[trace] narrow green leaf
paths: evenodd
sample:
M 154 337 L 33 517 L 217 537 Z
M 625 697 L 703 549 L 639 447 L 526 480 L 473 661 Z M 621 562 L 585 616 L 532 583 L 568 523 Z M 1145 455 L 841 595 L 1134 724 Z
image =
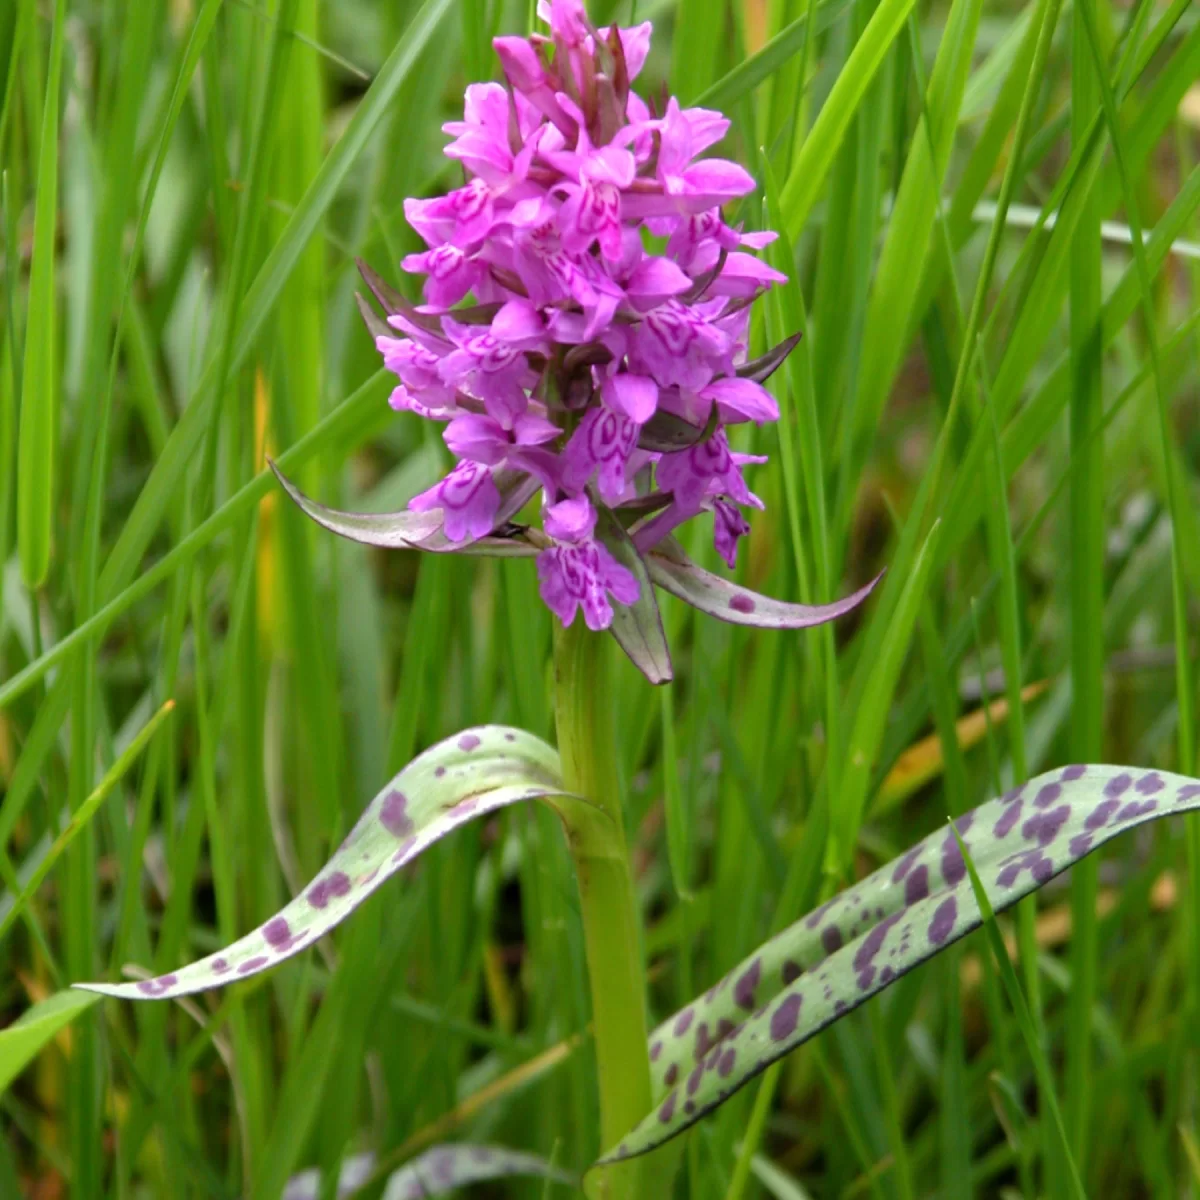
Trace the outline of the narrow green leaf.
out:
M 56 0 L 38 160 L 37 191 L 25 341 L 17 461 L 17 534 L 22 577 L 28 589 L 40 588 L 49 571 L 59 398 L 56 374 L 56 317 L 55 266 L 58 211 L 58 164 L 59 108 L 66 19 L 66 0 Z
M 55 1035 L 77 1017 L 98 1002 L 98 996 L 70 990 L 57 993 L 36 1005 L 11 1025 L 0 1031 L 0 1094 L 4 1091 Z
M 812 128 L 800 149 L 783 189 L 781 209 L 788 233 L 794 239 L 802 231 L 824 183 L 836 152 L 851 120 L 892 43 L 904 25 L 915 0 L 881 0 L 863 34 L 855 44 Z

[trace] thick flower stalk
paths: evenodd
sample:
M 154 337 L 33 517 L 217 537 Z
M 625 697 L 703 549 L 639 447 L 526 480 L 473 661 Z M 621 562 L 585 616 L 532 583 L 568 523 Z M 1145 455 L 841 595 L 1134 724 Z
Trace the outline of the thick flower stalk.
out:
M 594 631 L 612 625 L 614 605 L 632 605 L 641 584 L 598 532 L 598 509 L 610 509 L 642 555 L 699 513 L 711 514 L 716 548 L 731 567 L 748 526 L 743 510 L 763 506 L 745 482 L 744 467 L 760 460 L 731 451 L 726 431 L 733 424 L 776 420 L 778 407 L 746 361 L 750 306 L 757 294 L 785 277 L 753 256 L 774 235 L 744 233 L 726 223 L 720 206 L 754 190 L 752 176 L 731 160 L 698 157 L 724 137 L 730 124 L 720 113 L 667 101 L 657 112 L 630 89 L 650 49 L 650 25 L 599 30 L 590 25 L 579 0 L 540 5 L 551 35 L 495 40 L 507 84 L 478 83 L 467 88 L 464 118 L 444 126 L 453 139 L 444 152 L 462 164 L 466 183 L 443 197 L 407 200 L 405 214 L 429 249 L 404 258 L 403 270 L 423 276 L 424 305 L 390 313 L 375 343 L 399 381 L 390 404 L 440 423 L 456 464 L 445 478 L 409 504 L 418 513 L 438 512 L 450 549 L 485 538 L 504 522 L 509 499 L 541 490 L 543 539 L 536 560 L 542 598 L 566 626 L 581 614 Z

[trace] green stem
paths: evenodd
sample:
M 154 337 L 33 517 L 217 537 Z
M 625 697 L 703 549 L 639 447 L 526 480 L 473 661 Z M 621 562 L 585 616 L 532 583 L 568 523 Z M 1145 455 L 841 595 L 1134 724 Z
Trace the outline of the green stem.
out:
M 641 948 L 639 911 L 626 849 L 616 759 L 608 637 L 588 631 L 580 619 L 570 628 L 556 630 L 555 653 L 557 735 L 566 789 L 590 803 L 567 803 L 562 809 L 578 881 L 590 983 L 599 1082 L 602 1144 L 605 1151 L 616 1145 L 649 1111 L 651 1103 L 643 959 Z M 593 1195 L 631 1200 L 647 1195 L 641 1159 L 595 1174 Z

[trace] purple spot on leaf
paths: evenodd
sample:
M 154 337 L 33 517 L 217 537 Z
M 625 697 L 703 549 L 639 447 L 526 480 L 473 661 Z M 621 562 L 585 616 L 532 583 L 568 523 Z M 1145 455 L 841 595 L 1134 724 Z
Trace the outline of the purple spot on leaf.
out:
M 257 970 L 266 964 L 268 960 L 265 956 L 255 956 L 240 964 L 237 968 L 237 973 L 241 975 L 245 975 Z
M 698 1089 L 700 1085 L 704 1071 L 703 1064 L 696 1066 L 689 1074 L 686 1085 L 686 1091 L 689 1096 L 694 1095 Z
M 966 868 L 961 851 L 953 833 L 948 831 L 941 847 L 941 868 L 943 877 L 946 883 L 951 886 L 957 885 L 966 875 Z
M 480 744 L 480 738 L 473 734 L 465 734 L 458 739 L 458 746 L 461 751 L 466 752 L 470 752 L 476 749 Z
M 656 1040 L 650 1047 L 649 1057 L 651 1062 L 657 1062 L 661 1055 L 662 1049 L 662 1045 L 661 1041 Z
M 1060 807 L 1047 811 L 1037 813 L 1023 824 L 1021 832 L 1026 841 L 1037 841 L 1038 845 L 1044 847 L 1053 842 L 1070 816 L 1071 811 L 1069 805 L 1061 805 Z
M 941 903 L 936 909 L 928 930 L 929 941 L 934 944 L 939 945 L 946 941 L 952 930 L 957 916 L 957 904 L 955 896 L 950 896 Z
M 1189 784 L 1180 789 L 1177 795 L 1176 800 L 1181 803 L 1191 800 L 1200 795 L 1200 785 L 1193 784 Z
M 1041 809 L 1047 808 L 1058 800 L 1061 795 L 1062 789 L 1060 783 L 1049 783 L 1040 788 L 1034 800 L 1034 807 Z
M 395 837 L 404 837 L 412 831 L 412 823 L 406 813 L 407 803 L 407 798 L 401 791 L 393 790 L 386 797 L 380 813 L 380 819 L 385 828 Z
M 1125 805 L 1117 815 L 1117 821 L 1129 821 L 1134 820 L 1153 812 L 1157 807 L 1157 802 L 1152 799 L 1140 802 L 1133 801 Z
M 885 986 L 894 979 L 895 975 L 893 968 L 886 964 L 880 971 L 880 982 L 881 986 Z
M 860 991 L 868 991 L 871 987 L 874 981 L 875 973 L 875 968 L 872 964 L 858 973 L 857 980 L 857 986 Z
M 723 1051 L 717 1063 L 717 1073 L 722 1078 L 726 1078 L 732 1073 L 736 1060 L 736 1051 L 732 1048 L 728 1048 Z
M 214 959 L 211 965 L 211 969 L 214 974 L 221 974 L 229 970 L 229 962 L 223 957 L 219 957 Z
M 1068 848 L 1070 855 L 1074 858 L 1080 858 L 1087 854 L 1091 848 L 1092 842 L 1092 835 L 1084 833 L 1076 835 L 1070 839 Z
M 744 594 L 738 594 L 731 599 L 729 603 L 729 607 L 734 610 L 739 612 L 748 614 L 754 612 L 756 607 L 755 601 L 749 596 Z
M 856 971 L 863 972 L 873 961 L 883 946 L 890 928 L 901 919 L 901 914 L 897 913 L 889 917 L 876 926 L 868 933 L 856 952 L 853 959 L 853 966 Z
M 751 965 L 738 979 L 734 988 L 734 997 L 736 1005 L 750 1012 L 755 1007 L 754 992 L 758 985 L 761 974 L 761 960 L 756 958 Z
M 1044 856 L 1039 856 L 1032 863 L 1030 867 L 1032 878 L 1040 885 L 1048 881 L 1054 874 L 1052 860 Z
M 677 1038 L 685 1035 L 691 1024 L 694 1016 L 693 1011 L 690 1007 L 681 1012 L 676 1019 L 672 1030 Z
M 1120 806 L 1120 801 L 1116 799 L 1107 799 L 1098 804 L 1086 818 L 1084 824 L 1087 830 L 1094 831 L 1104 827 Z
M 770 1022 L 770 1035 L 773 1041 L 784 1041 L 795 1032 L 802 1003 L 803 997 L 800 993 L 790 993 L 784 997 L 771 1015 Z
M 1132 783 L 1131 777 L 1125 772 L 1114 777 L 1105 785 L 1104 794 L 1109 797 L 1115 798 L 1120 797 L 1123 793 L 1129 789 Z
M 919 846 L 908 851 L 898 862 L 893 872 L 892 881 L 897 883 L 903 880 L 920 854 L 921 849 Z
M 1015 804 L 1008 805 L 1004 810 L 994 826 L 993 833 L 997 839 L 1002 839 L 1009 834 L 1020 818 L 1023 806 L 1023 802 L 1018 798 Z
M 803 969 L 799 963 L 789 959 L 782 964 L 781 973 L 782 980 L 785 985 L 791 984 L 793 982 L 803 974 Z
M 1147 796 L 1153 795 L 1164 789 L 1165 785 L 1159 774 L 1152 772 L 1141 777 L 1136 785 L 1136 791 L 1141 794 Z
M 283 917 L 277 916 L 268 921 L 263 928 L 263 934 L 267 943 L 275 947 L 289 940 L 291 933 L 288 923 Z
M 1086 773 L 1086 766 L 1082 765 L 1070 765 L 1064 768 L 1061 778 L 1063 782 L 1069 782 L 1077 780 L 1083 777 Z
M 922 864 L 912 871 L 905 882 L 905 905 L 911 905 L 926 897 L 929 892 L 929 886 L 928 869 L 926 865 Z
M 821 941 L 826 953 L 831 954 L 835 953 L 842 946 L 842 936 L 839 928 L 835 925 L 829 925 L 821 932 Z
M 674 1085 L 678 1077 L 679 1065 L 673 1061 L 668 1067 L 664 1075 L 664 1081 L 666 1086 L 670 1087 Z
M 677 1096 L 676 1091 L 671 1091 L 659 1109 L 659 1119 L 661 1123 L 668 1124 L 673 1118 Z

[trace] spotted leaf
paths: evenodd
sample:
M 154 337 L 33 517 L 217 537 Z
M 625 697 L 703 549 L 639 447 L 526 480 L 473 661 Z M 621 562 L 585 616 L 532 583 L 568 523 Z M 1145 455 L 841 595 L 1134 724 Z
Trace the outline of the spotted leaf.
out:
M 514 472 L 498 472 L 497 483 L 502 494 L 493 535 L 463 544 L 449 543 L 442 530 L 442 509 L 425 512 L 403 511 L 377 514 L 345 512 L 327 507 L 305 496 L 272 462 L 271 467 L 291 499 L 313 520 L 327 530 L 359 543 L 385 548 L 415 549 L 438 553 L 451 552 L 470 555 L 505 557 L 522 557 L 537 554 L 537 548 L 519 527 L 508 527 L 508 523 L 528 501 L 539 486 L 535 479 L 518 477 Z
M 600 1161 L 609 1163 L 647 1152 L 687 1128 L 769 1065 L 935 954 L 982 924 L 961 850 L 951 828 L 929 836 L 904 854 L 764 944 L 705 994 L 659 1027 L 650 1039 L 657 1108 Z M 1005 909 L 1122 832 L 1153 819 L 1200 808 L 1200 782 L 1168 773 L 1107 766 L 1070 766 L 1036 778 L 957 819 L 955 826 L 974 862 L 995 911 Z
M 863 602 L 882 578 L 882 574 L 851 595 L 827 605 L 814 606 L 785 602 L 761 595 L 700 567 L 687 556 L 673 539 L 668 538 L 653 549 L 645 558 L 651 577 L 658 586 L 701 611 L 730 623 L 775 629 L 800 629 L 822 624 L 847 614 Z
M 454 1143 L 435 1147 L 413 1159 L 389 1176 L 382 1193 L 383 1200 L 425 1200 L 472 1184 L 520 1176 L 539 1177 L 566 1185 L 576 1184 L 575 1177 L 538 1156 L 491 1145 Z M 365 1186 L 375 1171 L 375 1155 L 365 1153 L 344 1160 L 338 1180 L 337 1197 L 350 1196 Z M 315 1168 L 298 1174 L 288 1181 L 281 1200 L 316 1200 L 319 1194 L 320 1174 Z
M 263 925 L 230 946 L 192 964 L 156 978 L 121 984 L 88 983 L 75 986 L 94 992 L 130 999 L 170 998 L 204 990 L 257 974 L 300 952 L 341 922 L 387 879 L 457 827 L 477 817 L 522 800 L 562 796 L 557 752 L 529 733 L 500 726 L 482 726 L 464 732 L 434 746 L 412 761 L 374 798 L 331 860 L 303 892 Z

